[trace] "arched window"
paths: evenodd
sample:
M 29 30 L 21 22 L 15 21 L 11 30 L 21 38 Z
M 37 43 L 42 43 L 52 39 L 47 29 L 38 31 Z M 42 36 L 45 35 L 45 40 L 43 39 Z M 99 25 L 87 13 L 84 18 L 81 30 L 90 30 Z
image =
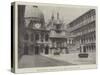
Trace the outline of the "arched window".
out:
M 41 42 L 43 42 L 44 36 L 43 32 L 42 34 L 41 32 Z

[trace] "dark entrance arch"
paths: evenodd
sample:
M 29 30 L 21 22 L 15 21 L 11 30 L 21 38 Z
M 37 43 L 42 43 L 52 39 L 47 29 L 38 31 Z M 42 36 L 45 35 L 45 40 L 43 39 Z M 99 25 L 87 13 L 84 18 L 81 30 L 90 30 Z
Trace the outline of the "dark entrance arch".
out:
M 45 54 L 48 54 L 49 52 L 49 46 L 46 46 L 45 49 Z
M 86 53 L 86 47 L 84 45 L 83 49 L 83 52 Z
M 38 55 L 39 53 L 39 46 L 36 46 L 35 49 L 35 55 Z

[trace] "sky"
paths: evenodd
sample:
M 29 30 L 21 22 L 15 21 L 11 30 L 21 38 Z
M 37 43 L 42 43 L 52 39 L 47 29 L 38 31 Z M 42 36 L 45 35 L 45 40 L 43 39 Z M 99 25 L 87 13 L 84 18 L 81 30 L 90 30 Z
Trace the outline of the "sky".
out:
M 83 6 L 79 7 L 81 6 L 59 6 L 61 5 L 57 6 L 59 5 L 54 6 L 54 5 L 49 6 L 45 5 L 37 5 L 39 9 L 43 12 L 46 24 L 50 19 L 52 14 L 54 14 L 55 18 L 57 16 L 57 12 L 59 12 L 59 16 L 62 21 L 66 24 L 70 23 L 72 21 L 78 17 L 86 12 L 90 9 L 90 7 L 86 7 L 85 5 L 85 7 Z
M 72 6 L 68 7 L 70 6 L 66 7 L 62 7 L 52 6 L 39 6 L 39 8 L 44 14 L 45 20 L 47 23 L 50 19 L 52 14 L 54 14 L 55 18 L 57 16 L 57 12 L 59 12 L 59 15 L 60 19 L 64 21 L 64 23 L 68 24 L 69 23 L 75 19 L 89 10 L 91 8 L 83 7 L 70 7 Z

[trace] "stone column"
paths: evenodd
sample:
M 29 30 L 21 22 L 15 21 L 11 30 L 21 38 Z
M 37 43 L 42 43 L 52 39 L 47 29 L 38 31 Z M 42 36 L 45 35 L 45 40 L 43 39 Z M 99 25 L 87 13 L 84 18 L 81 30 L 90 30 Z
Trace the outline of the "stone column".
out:
M 80 38 L 80 44 L 82 44 L 82 40 Z
M 81 50 L 82 54 L 84 52 L 83 48 L 83 45 L 81 45 Z

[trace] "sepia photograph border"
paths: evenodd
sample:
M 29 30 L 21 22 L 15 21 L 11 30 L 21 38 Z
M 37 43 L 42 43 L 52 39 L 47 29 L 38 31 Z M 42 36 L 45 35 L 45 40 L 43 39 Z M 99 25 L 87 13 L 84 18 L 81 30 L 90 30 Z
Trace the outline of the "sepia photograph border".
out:
M 14 68 L 10 70 L 13 70 L 11 71 L 17 73 L 21 73 L 36 72 L 43 72 L 58 71 L 62 71 L 67 70 L 65 71 L 70 70 L 80 70 L 89 69 L 93 69 L 97 68 L 97 63 L 98 65 L 97 61 L 98 63 L 97 59 L 98 55 L 98 34 L 97 36 L 98 32 L 98 21 L 97 23 L 98 19 L 98 11 L 97 6 L 89 6 L 85 5 L 87 6 L 83 5 L 75 5 L 61 4 L 56 4 L 44 3 L 40 3 L 26 2 L 13 2 L 12 5 L 14 5 L 15 10 L 14 8 L 14 15 L 15 13 L 14 18 L 14 25 L 13 23 L 14 26 L 13 31 L 14 29 L 13 33 L 14 31 L 13 37 L 14 35 L 14 40 L 13 41 L 14 45 L 13 54 L 13 60 L 14 64 L 13 62 Z M 18 16 L 18 5 L 36 5 L 36 4 L 40 5 L 44 5 L 47 6 L 45 5 L 49 6 L 47 5 L 54 6 L 69 7 L 82 7 L 86 8 L 84 7 L 88 8 L 92 8 L 96 9 L 96 64 L 81 65 L 75 65 L 67 66 L 63 66 L 49 67 L 40 67 L 26 68 L 18 68 L 18 18 L 17 20 Z

